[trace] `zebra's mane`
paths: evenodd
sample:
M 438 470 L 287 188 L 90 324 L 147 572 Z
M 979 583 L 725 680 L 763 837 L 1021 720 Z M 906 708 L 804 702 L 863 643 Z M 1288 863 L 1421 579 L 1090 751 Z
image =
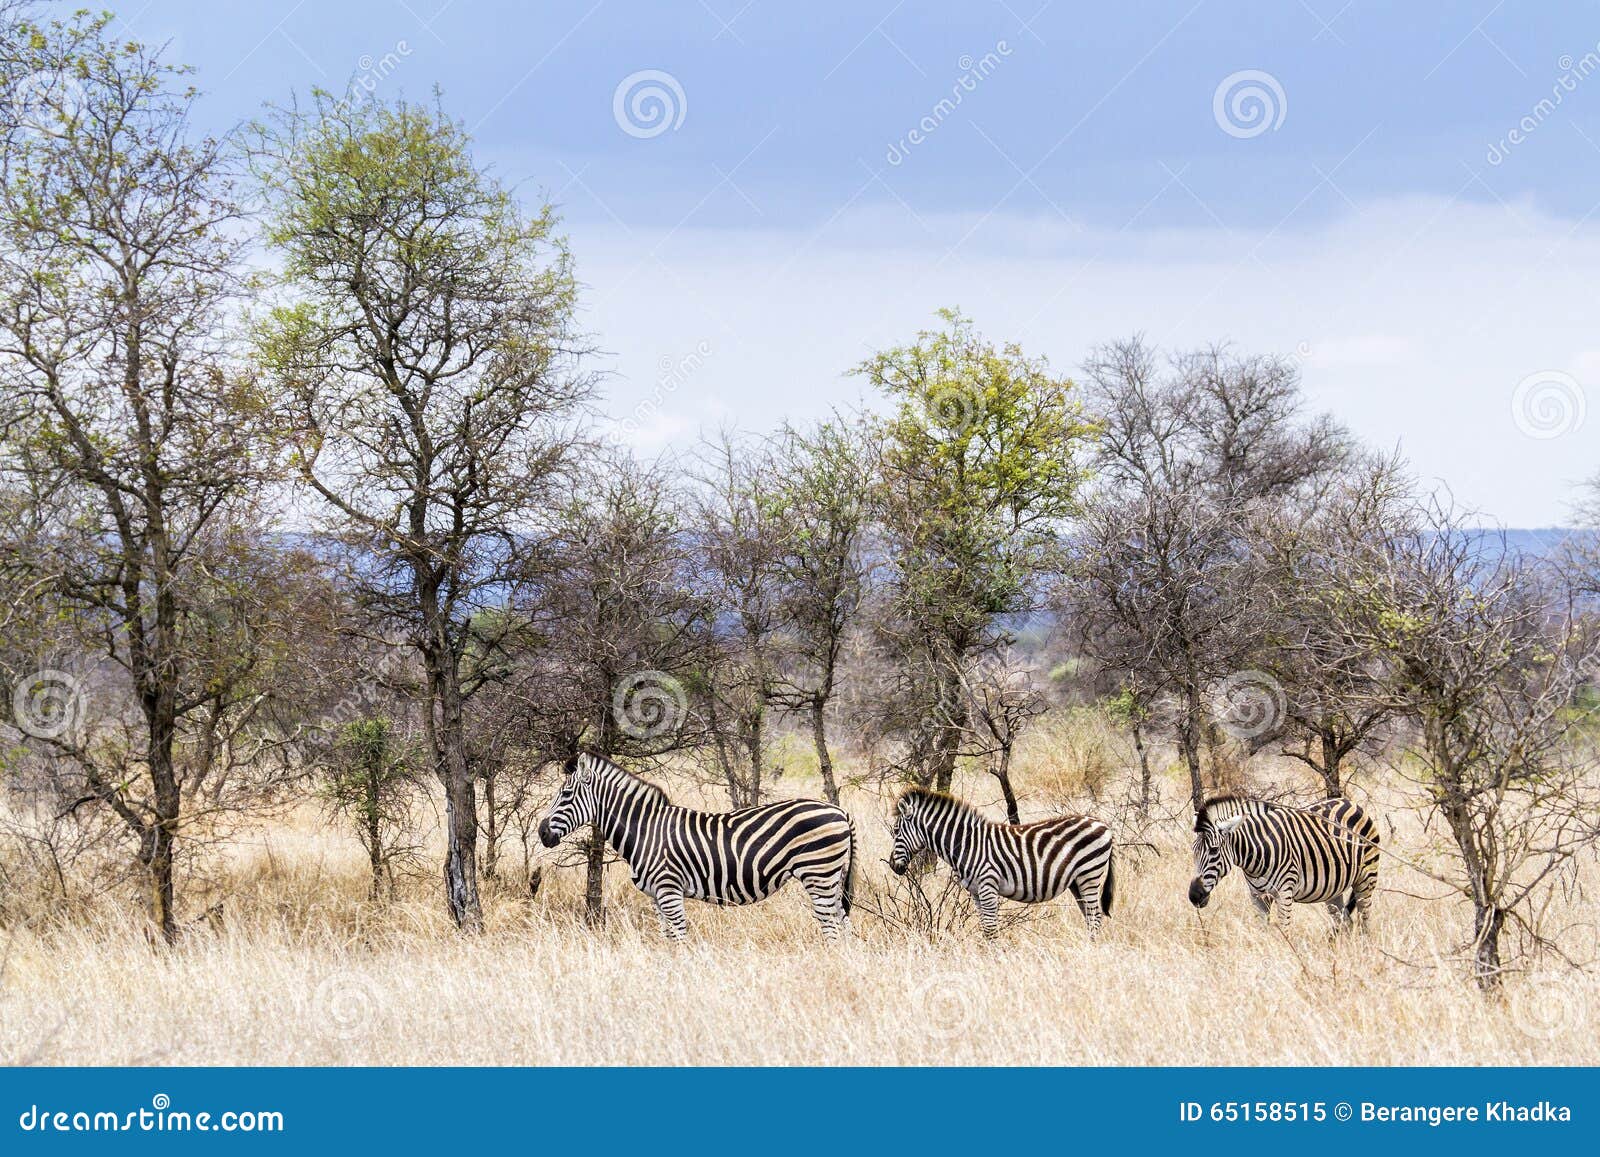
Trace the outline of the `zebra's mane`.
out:
M 1206 800 L 1197 813 L 1194 829 L 1197 833 L 1207 824 L 1213 822 L 1213 809 L 1228 814 L 1236 814 L 1240 812 L 1261 812 L 1278 806 L 1269 801 L 1232 792 L 1224 792 Z
M 613 772 L 620 777 L 643 789 L 653 797 L 654 801 L 662 805 L 670 805 L 670 800 L 666 792 L 662 787 L 631 772 L 604 757 L 591 753 L 583 753 L 582 758 L 588 760 L 596 766 L 597 770 Z
M 932 789 L 920 787 L 912 787 L 904 792 L 900 798 L 899 807 L 904 807 L 910 802 L 925 804 L 937 804 L 949 807 L 961 814 L 983 820 L 982 814 L 970 804 L 950 794 Z

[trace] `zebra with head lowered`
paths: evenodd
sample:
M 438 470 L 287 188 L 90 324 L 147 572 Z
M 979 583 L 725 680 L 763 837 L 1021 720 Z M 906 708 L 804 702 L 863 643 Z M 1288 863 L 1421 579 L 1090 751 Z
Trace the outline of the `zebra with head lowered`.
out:
M 929 850 L 949 865 L 962 886 L 975 898 L 983 933 L 990 938 L 998 932 L 998 907 L 1001 897 L 1028 903 L 1048 901 L 1069 890 L 1077 899 L 1091 935 L 1097 933 L 1104 915 L 1110 913 L 1114 896 L 1113 841 L 1109 828 L 1102 822 L 1085 816 L 1068 816 L 1019 825 L 989 821 L 970 805 L 942 793 L 917 788 L 905 792 L 897 802 L 890 868 L 902 876 L 915 856 Z
M 1195 825 L 1195 876 L 1189 888 L 1189 899 L 1196 908 L 1205 907 L 1220 878 L 1235 866 L 1244 874 L 1254 905 L 1271 921 L 1275 914 L 1286 927 L 1293 903 L 1324 903 L 1342 927 L 1358 913 L 1365 928 L 1377 879 L 1380 837 L 1375 823 L 1358 805 L 1338 797 L 1300 808 L 1226 793 L 1210 800 L 1199 810 Z
M 717 814 L 673 805 L 663 790 L 599 756 L 583 753 L 568 762 L 563 783 L 538 831 L 544 847 L 554 847 L 573 830 L 592 822 L 629 867 L 634 885 L 653 899 L 668 938 L 679 941 L 686 934 L 685 896 L 717 904 L 744 904 L 764 899 L 793 878 L 806 890 L 826 940 L 836 940 L 851 908 L 854 877 L 855 835 L 852 820 L 841 808 L 814 800 L 785 800 Z

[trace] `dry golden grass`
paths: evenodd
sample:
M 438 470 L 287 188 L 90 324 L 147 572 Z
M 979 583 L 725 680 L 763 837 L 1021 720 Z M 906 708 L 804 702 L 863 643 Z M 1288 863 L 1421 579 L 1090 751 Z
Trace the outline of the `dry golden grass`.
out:
M 54 1064 L 1479 1064 L 1597 1063 L 1600 988 L 1592 976 L 1561 972 L 1511 978 L 1502 997 L 1487 1000 L 1465 978 L 1457 957 L 1469 914 L 1422 877 L 1387 862 L 1373 935 L 1332 940 L 1322 910 L 1300 906 L 1287 938 L 1262 926 L 1237 879 L 1227 879 L 1210 909 L 1196 914 L 1184 896 L 1191 866 L 1182 822 L 1154 826 L 1147 835 L 1155 850 L 1122 856 L 1115 917 L 1092 945 L 1071 902 L 1046 906 L 990 944 L 969 930 L 926 940 L 873 916 L 887 887 L 887 797 L 859 789 L 848 797 L 865 845 L 860 902 L 848 942 L 827 950 L 797 887 L 743 910 L 690 904 L 690 939 L 678 947 L 663 942 L 648 904 L 617 866 L 608 875 L 611 920 L 597 932 L 579 920 L 580 870 L 550 870 L 536 900 L 508 887 L 488 892 L 488 934 L 468 940 L 448 928 L 430 875 L 407 882 L 398 901 L 370 904 L 355 842 L 308 814 L 257 832 L 211 868 L 227 899 L 225 928 L 193 930 L 174 951 L 151 949 L 137 920 L 112 911 L 9 928 L 0 981 L 0 1061 Z M 1593 949 L 1593 916 L 1574 898 L 1551 922 L 1580 926 L 1571 952 Z M 1430 847 L 1407 815 L 1392 816 L 1405 856 L 1423 859 Z M 984 781 L 966 780 L 962 792 L 987 804 L 996 794 Z M 1024 805 L 1034 817 L 1060 802 L 1040 792 Z M 783 779 L 784 791 L 803 795 L 809 786 L 797 771 Z M 1592 895 L 1600 870 L 1587 863 L 1585 890 Z

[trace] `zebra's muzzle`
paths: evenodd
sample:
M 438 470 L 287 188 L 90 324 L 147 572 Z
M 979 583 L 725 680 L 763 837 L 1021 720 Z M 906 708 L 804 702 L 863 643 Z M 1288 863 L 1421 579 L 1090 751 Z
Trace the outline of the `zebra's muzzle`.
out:
M 1197 877 L 1191 881 L 1188 894 L 1191 904 L 1197 908 L 1203 908 L 1209 903 L 1210 890 L 1206 887 L 1201 878 Z
M 903 876 L 906 872 L 908 867 L 908 861 L 890 858 L 889 865 L 892 871 L 897 875 Z
M 555 834 L 552 830 L 548 820 L 539 824 L 538 833 L 541 842 L 545 848 L 554 848 L 560 843 L 561 837 Z

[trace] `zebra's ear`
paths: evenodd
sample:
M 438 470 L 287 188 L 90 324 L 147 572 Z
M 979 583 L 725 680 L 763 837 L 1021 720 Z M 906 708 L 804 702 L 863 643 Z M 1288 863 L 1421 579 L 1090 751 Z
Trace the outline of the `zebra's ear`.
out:
M 579 755 L 575 753 L 566 760 L 563 766 L 563 774 L 568 777 L 574 775 L 578 769 L 579 759 Z
M 1213 829 L 1220 835 L 1224 835 L 1239 827 L 1247 817 L 1241 814 L 1213 823 Z

